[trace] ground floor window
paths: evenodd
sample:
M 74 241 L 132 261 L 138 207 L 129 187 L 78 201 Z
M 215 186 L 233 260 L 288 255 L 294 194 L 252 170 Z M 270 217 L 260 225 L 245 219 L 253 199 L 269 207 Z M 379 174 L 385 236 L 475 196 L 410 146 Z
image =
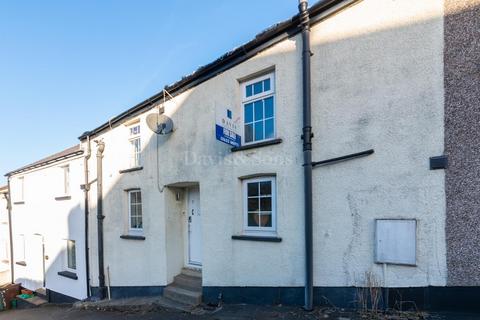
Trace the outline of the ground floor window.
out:
M 142 198 L 140 190 L 133 190 L 128 192 L 128 194 L 129 226 L 130 231 L 143 231 L 142 203 Z
M 76 270 L 76 244 L 74 240 L 67 240 L 67 251 L 66 249 L 67 257 L 67 269 L 72 270 Z
M 248 179 L 243 181 L 244 197 L 244 227 L 245 231 L 262 232 L 272 232 L 276 231 L 276 181 L 275 177 L 261 177 L 263 178 Z
M 15 261 L 18 263 L 25 263 L 26 258 L 25 257 L 25 235 L 23 234 L 21 234 L 17 236 L 15 246 Z

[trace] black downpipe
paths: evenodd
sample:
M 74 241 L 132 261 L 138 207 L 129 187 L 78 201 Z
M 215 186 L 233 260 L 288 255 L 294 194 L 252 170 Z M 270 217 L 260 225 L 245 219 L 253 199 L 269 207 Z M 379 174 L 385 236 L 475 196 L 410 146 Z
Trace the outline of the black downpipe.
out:
M 98 245 L 98 257 L 99 279 L 99 292 L 98 294 L 100 299 L 105 299 L 106 295 L 105 277 L 104 266 L 104 256 L 103 221 L 105 217 L 103 214 L 103 181 L 102 176 L 103 172 L 102 165 L 102 161 L 105 145 L 103 141 L 96 141 L 97 145 L 97 211 L 97 223 Z
M 304 173 L 305 221 L 305 302 L 304 309 L 309 311 L 313 309 L 313 255 L 312 198 L 312 144 L 311 140 L 313 137 L 311 122 L 311 71 L 310 62 L 312 54 L 310 48 L 310 22 L 308 10 L 308 0 L 299 0 L 299 7 L 300 20 L 302 31 L 302 78 L 303 100 L 303 124 L 302 137 L 303 141 Z
M 15 283 L 14 270 L 14 256 L 13 235 L 12 216 L 11 212 L 12 206 L 11 198 L 11 194 L 10 177 L 8 177 L 7 181 L 8 188 L 6 196 L 7 196 L 7 205 L 8 215 L 9 231 L 10 253 L 10 265 L 11 283 L 13 284 Z
M 90 187 L 88 169 L 88 162 L 91 156 L 90 140 L 88 135 L 87 137 L 87 153 L 84 158 L 84 176 L 85 180 L 84 187 L 84 213 L 85 219 L 84 223 L 85 251 L 86 273 L 86 280 L 87 298 L 91 296 L 90 291 L 90 272 L 89 249 L 89 193 Z

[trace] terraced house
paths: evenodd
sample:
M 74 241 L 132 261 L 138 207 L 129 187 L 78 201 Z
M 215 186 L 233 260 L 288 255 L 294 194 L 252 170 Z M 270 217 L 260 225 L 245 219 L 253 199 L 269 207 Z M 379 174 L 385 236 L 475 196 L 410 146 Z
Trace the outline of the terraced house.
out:
M 71 198 L 68 206 L 51 195 L 36 195 L 37 205 L 49 201 L 48 210 L 27 209 L 30 173 L 10 172 L 12 199 L 24 194 L 24 204 L 13 204 L 14 218 L 35 213 L 41 223 L 56 208 L 74 220 L 75 237 L 66 232 L 66 217 L 57 229 L 64 244 L 65 269 L 46 264 L 47 285 L 52 297 L 81 299 L 89 295 L 120 297 L 159 295 L 193 304 L 221 300 L 228 302 L 301 304 L 310 309 L 315 304 L 332 303 L 338 306 L 354 306 L 360 289 L 374 284 L 384 288 L 390 305 L 414 300 L 420 308 L 476 308 L 471 296 L 479 290 L 478 178 L 480 172 L 477 162 L 479 78 L 474 62 L 478 60 L 479 1 L 322 0 L 305 11 L 306 3 L 301 1 L 299 14 L 262 32 L 253 39 L 96 128 L 80 135 L 80 147 L 69 160 Z M 75 284 L 79 294 L 48 280 L 48 275 L 70 270 L 72 251 L 76 260 Z M 59 161 L 38 181 L 37 190 L 46 185 L 52 190 L 66 181 L 49 179 L 65 165 Z M 15 281 L 28 283 L 17 267 Z M 41 248 L 25 244 L 25 253 Z

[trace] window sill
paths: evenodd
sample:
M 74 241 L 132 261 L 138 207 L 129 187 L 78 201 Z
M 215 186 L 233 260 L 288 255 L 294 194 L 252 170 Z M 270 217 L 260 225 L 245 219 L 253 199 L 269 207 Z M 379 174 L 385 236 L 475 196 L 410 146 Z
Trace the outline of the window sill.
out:
M 14 205 L 22 205 L 26 203 L 23 201 L 16 201 L 18 202 L 13 202 Z
M 27 266 L 26 262 L 24 261 L 18 261 L 14 263 L 17 265 L 23 266 Z
M 137 166 L 139 167 L 128 168 L 130 169 L 119 170 L 120 175 L 121 174 L 131 172 L 143 170 L 143 166 Z
M 242 240 L 251 241 L 270 242 L 281 242 L 282 240 L 282 238 L 274 236 L 263 236 L 243 235 L 233 235 L 231 238 L 234 240 Z
M 256 148 L 258 148 L 268 146 L 279 144 L 283 141 L 282 140 L 281 138 L 278 138 L 274 139 L 251 144 L 245 145 L 238 147 L 231 148 L 231 152 L 235 152 L 245 150 Z
M 71 196 L 62 196 L 58 197 L 55 197 L 56 202 L 57 201 L 70 200 L 71 200 Z
M 121 235 L 120 237 L 121 239 L 132 240 L 142 240 L 142 241 L 146 239 L 145 236 L 131 235 Z
M 78 278 L 77 274 L 73 272 L 67 271 L 62 271 L 57 273 L 59 274 L 57 275 L 61 275 L 60 276 L 75 280 L 79 279 Z

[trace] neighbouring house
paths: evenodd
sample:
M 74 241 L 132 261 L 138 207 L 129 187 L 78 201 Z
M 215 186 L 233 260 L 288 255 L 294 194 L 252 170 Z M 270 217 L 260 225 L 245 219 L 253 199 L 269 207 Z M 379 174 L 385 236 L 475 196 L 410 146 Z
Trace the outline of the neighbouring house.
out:
M 313 281 L 313 303 L 354 307 L 364 287 L 375 286 L 388 288 L 390 306 L 413 300 L 420 309 L 479 308 L 472 297 L 480 285 L 479 264 L 478 201 L 480 168 L 477 164 L 479 76 L 474 66 L 477 60 L 480 2 L 392 0 L 319 1 L 310 8 L 312 138 L 313 162 L 312 223 L 305 219 L 304 155 L 301 136 L 305 129 L 302 106 L 305 99 L 302 68 L 302 29 L 299 15 L 272 27 L 248 42 L 80 137 L 81 147 L 71 159 L 72 199 L 57 201 L 54 189 L 63 183 L 52 178 L 65 165 L 61 162 L 10 173 L 14 236 L 48 234 L 52 230 L 33 230 L 21 222 L 38 218 L 38 226 L 47 224 L 53 213 L 64 218 L 56 220 L 57 244 L 50 249 L 67 262 L 68 240 L 75 240 L 78 280 L 74 280 L 78 292 L 62 286 L 70 282 L 58 272 L 68 271 L 64 263 L 47 263 L 46 287 L 53 292 L 78 299 L 85 297 L 88 277 L 91 294 L 105 296 L 107 289 L 113 298 L 160 295 L 190 303 L 207 302 L 304 304 L 305 282 Z M 21 257 L 15 254 L 15 280 L 26 276 Z M 85 275 L 84 231 L 88 232 L 89 277 Z M 87 207 L 83 203 L 80 184 L 88 184 Z M 305 240 L 310 228 L 314 239 L 310 247 Z M 44 188 L 41 177 L 49 181 L 49 188 Z M 44 193 L 33 196 L 29 190 L 40 190 Z M 86 157 L 82 172 L 81 149 Z M 233 148 L 217 139 L 238 145 Z M 314 267 L 308 272 L 309 256 Z M 63 223 L 71 218 L 79 223 Z
M 1 186 L 0 189 L 0 285 L 6 284 L 11 282 L 11 276 L 10 271 L 11 265 L 10 254 L 9 225 L 8 202 L 8 186 Z
M 51 301 L 62 302 L 84 299 L 88 296 L 87 289 L 85 250 L 85 233 L 84 194 L 81 188 L 83 182 L 83 151 L 77 145 L 61 152 L 8 173 L 12 206 L 12 237 L 14 245 L 13 266 L 14 283 L 19 283 L 25 288 L 46 294 Z

